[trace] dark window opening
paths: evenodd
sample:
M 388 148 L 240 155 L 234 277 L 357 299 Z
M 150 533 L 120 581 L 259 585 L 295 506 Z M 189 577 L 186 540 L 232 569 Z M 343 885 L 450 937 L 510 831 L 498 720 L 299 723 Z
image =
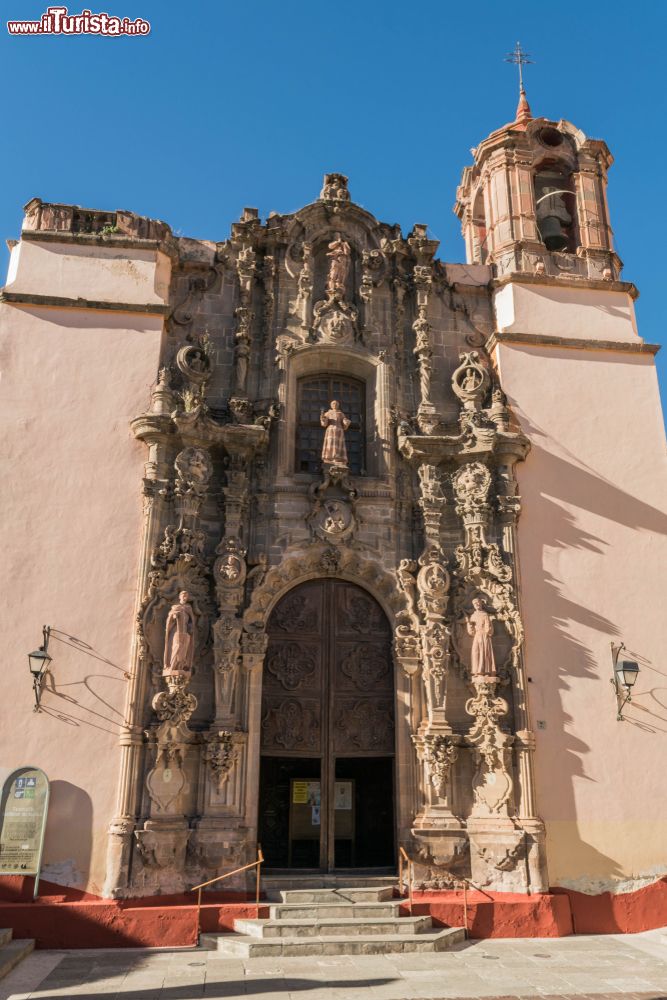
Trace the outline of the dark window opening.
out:
M 544 166 L 535 176 L 535 190 L 537 221 L 540 237 L 548 251 L 574 253 L 576 249 L 576 209 L 571 178 L 567 173 L 556 166 Z
M 358 380 L 331 375 L 319 375 L 302 379 L 298 381 L 296 427 L 296 471 L 317 474 L 322 470 L 321 454 L 324 437 L 324 431 L 320 419 L 321 412 L 329 409 L 332 400 L 338 400 L 342 411 L 351 423 L 345 434 L 346 447 L 350 472 L 357 475 L 365 473 L 364 424 L 364 383 Z

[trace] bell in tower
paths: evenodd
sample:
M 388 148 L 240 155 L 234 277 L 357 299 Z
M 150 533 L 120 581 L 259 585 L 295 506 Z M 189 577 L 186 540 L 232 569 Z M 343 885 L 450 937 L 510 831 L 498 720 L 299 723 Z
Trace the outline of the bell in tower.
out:
M 491 133 L 473 150 L 474 164 L 465 168 L 454 208 L 462 223 L 468 263 L 492 265 L 497 279 L 515 273 L 532 273 L 558 277 L 565 268 L 569 276 L 595 280 L 620 279 L 621 262 L 614 250 L 606 199 L 607 171 L 613 160 L 605 142 L 588 138 L 570 122 L 533 117 L 521 79 L 519 102 L 514 120 Z

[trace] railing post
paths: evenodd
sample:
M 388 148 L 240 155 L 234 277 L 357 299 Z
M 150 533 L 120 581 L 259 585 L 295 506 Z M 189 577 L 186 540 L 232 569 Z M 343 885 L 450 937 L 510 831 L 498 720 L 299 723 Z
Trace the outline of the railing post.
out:
M 201 901 L 202 891 L 201 886 L 198 890 L 197 911 L 197 926 L 196 943 L 199 947 L 201 932 L 200 923 Z
M 468 926 L 467 903 L 467 881 L 463 881 L 463 896 L 464 900 L 463 904 L 464 908 L 464 939 L 468 940 Z
M 259 901 L 260 893 L 261 866 L 262 862 L 261 858 L 262 858 L 261 850 L 262 849 L 258 848 L 258 857 L 256 867 L 256 907 L 257 911 L 256 916 L 258 916 Z

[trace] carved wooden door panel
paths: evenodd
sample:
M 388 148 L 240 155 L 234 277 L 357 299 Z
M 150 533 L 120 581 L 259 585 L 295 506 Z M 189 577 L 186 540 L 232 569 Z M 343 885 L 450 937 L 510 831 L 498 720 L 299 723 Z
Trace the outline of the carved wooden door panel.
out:
M 269 639 L 263 675 L 261 752 L 263 756 L 319 758 L 321 763 L 321 868 L 333 868 L 334 834 L 333 796 L 336 758 L 392 756 L 394 752 L 394 690 L 389 623 L 377 602 L 361 588 L 341 581 L 319 580 L 300 585 L 288 593 L 273 610 L 268 627 Z

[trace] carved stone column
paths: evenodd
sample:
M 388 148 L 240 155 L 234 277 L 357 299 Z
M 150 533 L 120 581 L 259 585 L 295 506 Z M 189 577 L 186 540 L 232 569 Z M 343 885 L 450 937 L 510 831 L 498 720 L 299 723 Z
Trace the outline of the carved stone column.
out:
M 252 339 L 253 307 L 253 292 L 256 269 L 256 255 L 250 246 L 244 246 L 238 253 L 237 263 L 240 303 L 235 312 L 237 323 L 235 333 L 233 393 L 229 401 L 229 407 L 235 419 L 240 423 L 250 422 L 252 408 L 248 396 L 248 377 Z
M 420 397 L 417 413 L 417 417 L 420 429 L 425 434 L 433 434 L 438 422 L 435 407 L 431 399 L 432 353 L 430 334 L 431 328 L 427 318 L 429 294 L 432 281 L 432 269 L 430 265 L 416 265 L 413 271 L 417 305 L 417 317 L 413 323 L 415 338 L 414 353 L 417 359 L 419 379 Z
M 144 744 L 141 709 L 145 701 L 147 687 L 150 682 L 145 659 L 145 643 L 140 629 L 135 629 L 132 642 L 124 724 L 121 730 L 120 743 L 121 756 L 116 815 L 110 824 L 104 896 L 118 897 L 128 894 L 134 831 L 139 811 L 142 789 L 141 778 Z M 168 443 L 173 433 L 173 426 L 170 415 L 176 404 L 176 398 L 171 388 L 169 371 L 165 368 L 160 371 L 157 384 L 152 393 L 148 412 L 132 421 L 132 429 L 136 438 L 145 442 L 149 450 L 143 485 L 143 522 L 138 573 L 136 616 L 139 614 L 151 567 L 151 556 L 157 544 L 164 516 L 169 470 L 166 459 Z

